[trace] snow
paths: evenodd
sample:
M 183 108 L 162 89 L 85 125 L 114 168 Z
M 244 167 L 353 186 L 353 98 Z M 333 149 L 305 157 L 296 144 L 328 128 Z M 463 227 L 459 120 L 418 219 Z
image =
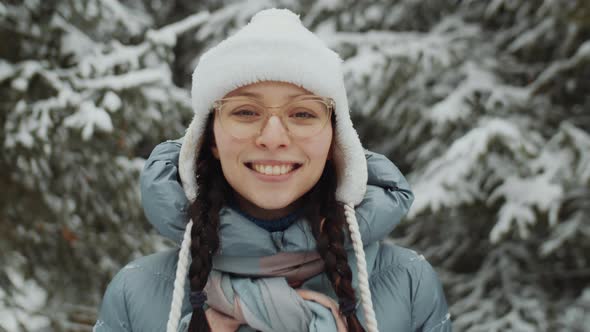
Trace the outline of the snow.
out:
M 113 17 L 120 23 L 124 25 L 127 31 L 134 35 L 136 35 L 142 32 L 146 26 L 152 25 L 152 20 L 149 16 L 145 15 L 126 7 L 117 0 L 101 0 L 101 5 L 108 9 Z
M 76 85 L 81 88 L 88 89 L 109 89 L 117 91 L 143 86 L 160 82 L 164 83 L 170 81 L 171 76 L 169 66 L 162 65 L 158 67 L 142 69 L 119 75 L 109 75 L 97 78 L 90 79 L 76 80 Z
M 497 13 L 500 8 L 501 10 L 502 5 L 504 4 L 505 0 L 492 0 L 487 7 L 485 13 L 485 17 L 491 17 Z
M 590 325 L 590 316 L 588 313 L 588 308 L 590 308 L 590 287 L 586 287 L 581 293 L 575 303 L 564 310 L 563 309 L 559 322 L 564 326 L 576 327 L 576 331 L 586 331 Z
M 375 5 L 371 5 L 366 8 L 364 12 L 365 16 L 369 22 L 377 22 L 383 17 L 383 13 L 381 7 L 382 6 Z
M 527 87 L 531 94 L 537 93 L 541 88 L 547 84 L 557 76 L 561 73 L 571 69 L 575 67 L 580 63 L 584 61 L 588 61 L 590 58 L 590 40 L 586 40 L 583 44 L 579 46 L 575 54 L 570 58 L 554 62 L 539 75 L 535 81 L 534 81 Z
M 2 59 L 0 59 L 0 82 L 1 82 L 10 77 L 14 74 L 14 69 L 13 65 L 6 61 Z
M 332 48 L 338 48 L 342 45 L 353 44 L 360 49 L 364 48 L 378 54 L 392 58 L 399 57 L 403 58 L 418 59 L 426 70 L 430 70 L 435 62 L 444 66 L 449 65 L 454 57 L 453 52 L 456 47 L 463 47 L 461 40 L 477 34 L 480 30 L 453 17 L 447 17 L 427 33 L 414 32 L 370 31 L 361 33 L 349 32 L 337 32 L 330 35 L 325 33 L 319 36 Z
M 548 19 L 542 21 L 533 29 L 527 31 L 516 38 L 508 47 L 508 51 L 515 52 L 527 47 L 528 47 L 534 43 L 544 35 L 554 28 L 555 23 L 553 19 Z
M 474 63 L 468 62 L 462 69 L 465 73 L 466 77 L 453 92 L 440 102 L 432 106 L 429 115 L 431 120 L 439 123 L 450 122 L 454 122 L 460 119 L 466 119 L 471 113 L 473 108 L 467 104 L 468 98 L 472 96 L 476 91 L 486 90 L 492 87 L 495 82 L 493 75 L 479 68 Z
M 564 123 L 561 127 L 563 131 L 571 141 L 571 145 L 574 147 L 577 158 L 577 163 L 574 169 L 575 173 L 580 179 L 582 182 L 586 182 L 590 181 L 590 134 L 587 132 L 568 123 Z
M 115 162 L 116 162 L 118 166 L 127 171 L 135 172 L 139 172 L 142 171 L 145 164 L 145 159 L 141 158 L 134 158 L 130 159 L 126 157 L 122 156 L 119 156 L 115 158 Z
M 164 27 L 158 30 L 151 30 L 147 32 L 147 38 L 157 44 L 165 45 L 169 47 L 173 47 L 176 43 L 177 37 L 182 34 L 189 30 L 193 29 L 206 22 L 209 17 L 209 12 L 199 12 L 199 13 L 189 16 L 182 20 L 171 24 Z
M 355 81 L 361 81 L 365 77 L 369 77 L 385 65 L 387 59 L 384 55 L 367 48 L 359 48 L 358 52 L 355 56 L 348 59 L 344 62 L 343 67 L 349 78 Z
M 433 159 L 419 179 L 412 185 L 416 197 L 408 216 L 411 218 L 427 209 L 436 212 L 443 207 L 449 207 L 471 202 L 477 199 L 481 199 L 482 189 L 476 181 L 467 181 L 469 176 L 478 172 L 479 161 L 488 151 L 488 147 L 492 142 L 497 141 L 513 151 L 519 151 L 523 149 L 530 151 L 535 149 L 534 145 L 522 136 L 521 132 L 514 123 L 503 119 L 493 118 L 488 119 L 483 118 L 477 126 L 455 140 L 447 150 L 439 157 Z
M 490 71 L 486 70 L 479 65 L 471 61 L 467 61 L 459 70 L 466 76 L 457 87 L 441 101 L 433 105 L 427 116 L 438 125 L 459 120 L 465 120 L 469 118 L 474 108 L 467 102 L 478 92 L 482 93 L 491 92 L 485 104 L 488 109 L 495 109 L 497 104 L 505 104 L 511 102 L 520 102 L 526 100 L 527 95 L 524 89 L 513 86 L 508 86 L 498 83 L 495 77 Z
M 80 106 L 79 110 L 75 113 L 65 118 L 64 123 L 65 127 L 78 128 L 82 128 L 82 138 L 86 140 L 90 139 L 96 129 L 97 130 L 105 132 L 113 132 L 113 125 L 110 117 L 107 112 L 90 101 L 85 101 Z
M 6 275 L 13 286 L 13 296 L 9 299 L 3 289 L 0 287 L 0 327 L 8 331 L 19 331 L 19 325 L 23 325 L 29 332 L 48 327 L 49 323 L 49 318 L 34 313 L 44 308 L 47 298 L 47 292 L 38 285 L 35 281 L 26 279 L 16 270 L 9 266 L 5 268 Z
M 524 205 L 536 206 L 540 211 L 547 211 L 553 202 L 562 198 L 563 192 L 562 187 L 552 182 L 552 174 L 541 173 L 543 174 L 526 178 L 522 178 L 517 176 L 512 176 L 505 179 L 503 183 L 492 192 L 489 198 L 490 203 L 494 202 L 501 197 L 513 203 Z
M 271 7 L 275 5 L 273 1 L 265 0 L 251 0 L 246 2 L 239 2 L 231 3 L 213 12 L 197 31 L 195 36 L 197 41 L 204 41 L 212 37 L 218 36 L 225 39 L 225 35 L 220 27 L 235 26 L 234 29 L 244 26 L 254 14 L 260 10 Z M 194 69 L 195 65 L 191 65 Z
M 59 15 L 52 16 L 52 25 L 63 29 L 65 32 L 62 37 L 61 42 L 61 51 L 65 54 L 74 54 L 77 59 L 80 59 L 90 52 L 95 48 L 95 42 L 73 25 L 67 22 Z
M 563 221 L 556 225 L 551 238 L 543 242 L 541 245 L 540 251 L 541 255 L 546 256 L 552 253 L 564 245 L 567 241 L 571 239 L 577 234 L 579 229 L 581 229 L 584 222 L 582 214 L 576 214 L 573 218 Z
M 87 77 L 93 74 L 98 75 L 111 71 L 114 66 L 121 65 L 126 65 L 131 66 L 130 70 L 139 67 L 139 60 L 144 53 L 149 50 L 149 44 L 145 43 L 134 46 L 123 46 L 113 41 L 112 45 L 113 51 L 107 54 L 97 53 L 91 56 L 86 56 L 79 62 L 78 66 L 82 75 Z
M 559 184 L 552 181 L 552 176 L 545 173 L 540 175 L 527 178 L 512 176 L 505 179 L 504 182 L 493 191 L 488 199 L 489 204 L 501 199 L 505 200 L 500 209 L 497 222 L 490 233 L 490 240 L 494 243 L 498 242 L 503 235 L 509 232 L 514 224 L 516 225 L 520 236 L 525 239 L 530 235 L 529 228 L 537 222 L 535 212 L 546 212 L 556 203 L 560 202 L 563 196 L 563 190 Z
M 24 61 L 19 64 L 18 68 L 20 73 L 20 75 L 13 79 L 11 86 L 15 89 L 19 91 L 24 92 L 28 87 L 29 81 L 32 76 L 42 70 L 41 64 L 39 62 L 29 61 Z
M 117 111 L 121 108 L 122 104 L 122 102 L 118 95 L 115 92 L 111 91 L 107 91 L 109 92 L 106 92 L 104 97 L 102 101 L 102 106 L 107 110 L 111 112 L 113 112 Z

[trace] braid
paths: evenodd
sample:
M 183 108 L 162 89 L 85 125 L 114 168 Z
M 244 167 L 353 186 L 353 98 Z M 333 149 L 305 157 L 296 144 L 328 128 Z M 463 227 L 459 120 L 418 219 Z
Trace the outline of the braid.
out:
M 327 160 L 321 179 L 308 194 L 304 212 L 311 225 L 312 231 L 317 243 L 317 250 L 325 264 L 325 272 L 333 288 L 341 303 L 356 303 L 356 296 L 352 284 L 352 273 L 344 246 L 345 235 L 344 231 L 345 223 L 344 206 L 335 199 L 335 193 L 337 182 L 336 176 L 331 161 Z M 363 328 L 355 314 L 355 309 L 345 312 L 349 332 L 364 332 Z
M 192 261 L 189 270 L 190 288 L 192 292 L 201 292 L 206 285 L 212 266 L 212 258 L 219 248 L 219 212 L 225 201 L 225 197 L 229 190 L 229 186 L 223 176 L 218 160 L 213 157 L 210 149 L 213 141 L 212 124 L 213 116 L 210 116 L 207 122 L 207 127 L 199 153 L 196 170 L 198 190 L 197 198 L 190 206 L 188 212 L 190 217 L 193 221 L 193 226 L 191 232 L 191 243 L 190 250 Z M 194 308 L 188 332 L 209 332 L 210 330 L 203 308 Z

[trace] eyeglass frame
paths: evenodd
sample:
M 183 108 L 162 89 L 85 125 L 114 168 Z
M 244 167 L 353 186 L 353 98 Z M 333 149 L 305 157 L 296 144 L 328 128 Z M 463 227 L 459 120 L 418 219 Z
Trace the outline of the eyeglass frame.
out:
M 214 101 L 212 108 L 213 111 L 220 112 L 224 102 L 239 99 L 246 99 L 251 101 L 267 110 L 267 116 L 259 132 L 249 137 L 241 138 L 235 136 L 228 130 L 222 124 L 222 128 L 229 134 L 236 139 L 241 140 L 247 140 L 261 135 L 262 132 L 268 124 L 268 122 L 272 116 L 277 116 L 282 125 L 290 136 L 294 138 L 300 138 L 300 139 L 312 137 L 319 134 L 330 120 L 335 109 L 335 102 L 333 98 L 314 95 L 300 95 L 280 106 L 268 106 L 264 104 L 258 99 L 246 96 L 238 96 L 218 99 Z M 321 129 L 313 135 L 309 136 L 297 136 L 293 134 L 283 120 L 283 113 L 281 111 L 287 106 L 295 102 L 302 100 L 306 100 L 309 99 L 315 99 L 322 102 L 327 106 L 328 114 L 328 121 L 325 122 Z M 277 111 L 268 111 L 268 109 L 280 109 Z

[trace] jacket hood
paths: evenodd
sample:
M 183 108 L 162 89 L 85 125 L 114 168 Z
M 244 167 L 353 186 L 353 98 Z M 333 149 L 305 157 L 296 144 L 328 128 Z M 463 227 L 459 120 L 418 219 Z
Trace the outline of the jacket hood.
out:
M 178 173 L 178 163 L 182 142 L 181 138 L 180 140 L 162 142 L 154 149 L 146 162 L 140 178 L 142 203 L 147 218 L 160 234 L 180 245 L 188 219 L 188 201 L 182 186 Z M 399 223 L 408 211 L 413 201 L 414 197 L 406 180 L 397 167 L 384 156 L 365 150 L 365 157 L 367 162 L 368 176 L 367 190 L 362 201 L 355 209 L 361 235 L 364 245 L 386 238 Z M 256 227 L 252 222 L 227 208 L 221 211 L 222 227 L 226 227 L 224 233 L 230 234 L 234 231 L 240 231 L 241 225 L 232 229 L 232 224 L 242 222 L 252 224 L 245 226 L 251 229 L 258 229 L 262 238 L 277 237 L 277 235 Z M 273 242 L 278 246 L 283 246 L 282 250 L 288 251 L 288 237 L 282 236 L 290 233 L 288 229 L 281 233 L 282 243 Z M 238 242 L 222 244 L 222 251 L 225 246 L 247 250 L 241 247 L 245 244 Z M 296 222 L 288 228 L 301 227 L 302 222 Z M 248 252 L 254 256 L 268 254 L 264 252 Z M 345 245 L 350 248 L 350 242 Z

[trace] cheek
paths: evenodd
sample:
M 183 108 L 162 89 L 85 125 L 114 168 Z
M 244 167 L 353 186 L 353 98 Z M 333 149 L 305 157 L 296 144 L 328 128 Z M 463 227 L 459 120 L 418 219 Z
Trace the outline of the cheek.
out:
M 308 154 L 312 161 L 317 161 L 323 164 L 327 158 L 328 158 L 333 137 L 331 127 L 330 129 L 318 136 L 313 139 L 308 146 L 307 151 L 308 149 Z
M 216 120 L 214 126 L 215 148 L 218 152 L 220 161 L 222 165 L 230 159 L 236 154 L 235 150 L 238 145 L 236 142 L 233 142 L 233 138 L 225 133 Z

